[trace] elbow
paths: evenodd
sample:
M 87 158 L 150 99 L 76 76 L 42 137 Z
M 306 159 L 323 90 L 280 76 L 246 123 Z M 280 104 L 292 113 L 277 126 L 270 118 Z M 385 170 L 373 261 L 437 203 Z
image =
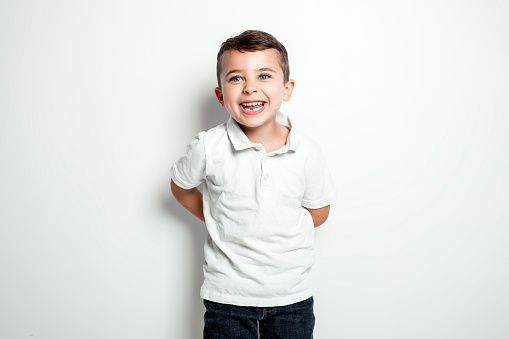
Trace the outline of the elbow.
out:
M 328 218 L 328 215 L 324 215 L 326 216 L 323 216 L 319 218 L 313 218 L 314 226 L 315 228 L 319 226 L 320 226 L 325 223 L 325 222 Z

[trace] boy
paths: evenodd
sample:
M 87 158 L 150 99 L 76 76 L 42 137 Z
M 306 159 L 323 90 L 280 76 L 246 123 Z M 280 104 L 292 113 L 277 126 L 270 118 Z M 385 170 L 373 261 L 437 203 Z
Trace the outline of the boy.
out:
M 214 92 L 220 104 L 231 116 L 228 121 L 206 132 L 200 132 L 189 146 L 185 155 L 172 166 L 172 191 L 177 201 L 205 223 L 209 234 L 205 245 L 204 282 L 200 291 L 206 310 L 205 317 L 204 338 L 239 338 L 246 339 L 262 337 L 281 338 L 312 338 L 314 324 L 312 288 L 309 271 L 314 261 L 313 243 L 314 228 L 327 220 L 330 203 L 337 197 L 332 180 L 318 146 L 308 138 L 293 128 L 288 116 L 278 111 L 283 101 L 290 99 L 295 83 L 289 76 L 288 56 L 285 47 L 270 34 L 259 31 L 247 31 L 222 43 L 217 59 L 217 87 Z M 203 182 L 203 196 L 195 187 Z

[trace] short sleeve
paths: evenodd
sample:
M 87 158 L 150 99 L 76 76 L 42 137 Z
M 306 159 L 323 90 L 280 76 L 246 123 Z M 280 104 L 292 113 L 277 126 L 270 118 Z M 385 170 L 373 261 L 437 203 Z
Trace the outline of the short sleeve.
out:
M 318 145 L 314 144 L 314 147 L 308 158 L 306 169 L 306 187 L 301 206 L 312 209 L 318 209 L 329 205 L 337 199 L 337 194 L 332 177 L 328 168 L 324 157 Z
M 194 140 L 188 145 L 185 155 L 180 158 L 173 166 L 171 172 L 172 180 L 179 186 L 185 189 L 190 189 L 200 185 L 205 178 L 206 160 L 205 154 L 204 139 L 205 132 L 201 132 L 196 135 Z

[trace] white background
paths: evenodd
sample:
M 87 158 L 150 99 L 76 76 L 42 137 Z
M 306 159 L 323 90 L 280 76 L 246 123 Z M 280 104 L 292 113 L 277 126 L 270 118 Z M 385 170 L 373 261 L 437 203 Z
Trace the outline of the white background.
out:
M 296 125 L 321 143 L 341 198 L 332 206 L 330 219 L 316 233 L 317 262 L 312 272 L 316 287 L 316 338 L 435 339 L 508 338 L 509 286 L 509 3 L 505 1 L 256 1 L 0 1 L 0 338 L 91 339 L 131 338 L 176 339 L 201 337 L 203 309 L 199 296 L 205 227 L 176 203 L 169 192 L 170 168 L 197 132 L 215 126 L 228 118 L 214 98 L 216 52 L 223 40 L 246 29 L 261 29 L 273 34 L 288 48 L 292 75 L 297 85 L 291 100 L 281 108 L 292 115 Z

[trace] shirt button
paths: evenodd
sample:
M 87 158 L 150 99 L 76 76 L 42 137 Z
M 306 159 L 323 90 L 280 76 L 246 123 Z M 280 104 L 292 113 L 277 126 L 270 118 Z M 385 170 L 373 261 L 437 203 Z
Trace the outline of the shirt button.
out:
M 268 174 L 264 174 L 263 179 L 263 180 L 267 181 L 270 177 L 270 175 Z
M 267 157 L 264 157 L 263 159 L 263 163 L 267 163 L 268 161 Z

